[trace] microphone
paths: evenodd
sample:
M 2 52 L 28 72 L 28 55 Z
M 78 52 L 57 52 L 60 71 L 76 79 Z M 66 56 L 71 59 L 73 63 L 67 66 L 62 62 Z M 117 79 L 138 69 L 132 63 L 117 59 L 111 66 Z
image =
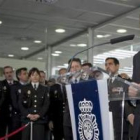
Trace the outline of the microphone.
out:
M 129 40 L 133 40 L 134 39 L 134 35 L 126 35 L 128 36 L 124 36 L 117 38 L 111 39 L 110 42 L 111 44 L 115 44 L 121 42 L 128 41 Z
M 69 65 L 67 69 L 67 72 L 71 71 L 70 70 L 71 65 L 73 60 L 77 55 L 90 49 L 98 46 L 102 46 L 108 44 L 114 44 L 126 41 L 131 40 L 133 40 L 135 36 L 136 35 L 126 35 L 128 36 L 124 36 L 112 39 L 108 42 L 106 42 L 94 45 L 81 51 L 80 51 L 73 55 L 73 57 L 72 57 Z
M 140 87 L 136 85 L 135 85 L 131 82 L 126 79 L 124 79 L 118 76 L 115 76 L 115 80 L 116 79 L 120 82 L 127 84 L 125 85 L 131 86 L 135 88 L 140 92 Z M 110 73 L 107 71 L 99 67 L 93 67 L 93 70 L 98 70 L 105 73 L 106 74 L 110 76 Z

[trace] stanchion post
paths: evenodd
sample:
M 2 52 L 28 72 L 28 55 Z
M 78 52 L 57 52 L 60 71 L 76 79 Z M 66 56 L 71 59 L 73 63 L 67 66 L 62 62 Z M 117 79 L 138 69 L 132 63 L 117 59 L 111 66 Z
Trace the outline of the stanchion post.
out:
M 124 123 L 124 113 L 125 99 L 125 92 L 123 92 L 122 106 L 122 111 L 121 116 L 122 120 L 121 121 L 121 140 L 123 140 L 123 133 L 124 125 L 123 127 Z
M 30 125 L 30 140 L 33 140 L 33 122 L 31 120 Z

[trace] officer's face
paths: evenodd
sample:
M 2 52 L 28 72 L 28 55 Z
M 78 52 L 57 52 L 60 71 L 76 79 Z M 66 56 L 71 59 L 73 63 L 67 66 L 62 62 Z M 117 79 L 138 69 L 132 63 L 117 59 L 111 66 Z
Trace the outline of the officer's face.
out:
M 81 64 L 79 62 L 73 61 L 71 65 L 71 67 L 70 71 L 73 72 L 80 71 L 81 69 Z
M 62 75 L 66 74 L 67 70 L 65 69 L 63 69 L 59 71 L 59 75 Z
M 40 76 L 37 72 L 33 72 L 35 73 L 32 73 L 30 77 L 30 81 L 36 83 L 40 81 Z
M 114 60 L 112 59 L 108 59 L 105 63 L 105 67 L 108 72 L 112 74 L 114 74 L 118 72 L 119 66 L 120 65 L 115 65 Z
M 4 75 L 6 80 L 13 80 L 14 74 L 13 69 L 11 68 L 5 68 L 4 71 Z
M 82 66 L 82 69 L 85 71 L 90 69 L 90 68 L 87 64 L 86 66 Z
M 24 83 L 28 82 L 28 72 L 24 70 L 22 70 L 19 76 L 19 78 L 21 82 L 26 82 Z
M 46 75 L 44 74 L 46 73 L 40 72 L 40 82 L 43 83 L 45 82 Z

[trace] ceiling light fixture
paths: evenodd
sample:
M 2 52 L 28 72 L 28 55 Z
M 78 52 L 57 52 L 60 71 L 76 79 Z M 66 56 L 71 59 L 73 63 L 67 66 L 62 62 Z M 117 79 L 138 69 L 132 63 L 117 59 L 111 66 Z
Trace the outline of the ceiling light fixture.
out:
M 105 36 L 101 35 L 97 35 L 97 38 L 103 38 Z
M 43 42 L 39 40 L 35 40 L 34 43 L 38 43 L 38 44 Z
M 76 47 L 78 45 L 74 44 L 70 44 L 70 47 Z
M 59 56 L 59 54 L 57 54 L 53 53 L 52 56 Z
M 107 34 L 103 36 L 106 38 L 112 36 L 109 34 Z
M 86 44 L 77 44 L 78 47 L 86 47 L 88 45 Z
M 20 49 L 25 51 L 30 49 L 27 47 L 23 47 Z
M 120 33 L 126 33 L 128 31 L 125 29 L 118 29 L 117 32 Z
M 56 29 L 55 32 L 60 33 L 64 33 L 66 31 L 63 29 Z
M 61 54 L 63 52 L 59 51 L 55 51 L 56 54 Z
M 8 57 L 14 57 L 14 55 L 13 54 L 9 54 Z
M 39 60 L 40 60 L 44 59 L 41 57 L 36 58 Z

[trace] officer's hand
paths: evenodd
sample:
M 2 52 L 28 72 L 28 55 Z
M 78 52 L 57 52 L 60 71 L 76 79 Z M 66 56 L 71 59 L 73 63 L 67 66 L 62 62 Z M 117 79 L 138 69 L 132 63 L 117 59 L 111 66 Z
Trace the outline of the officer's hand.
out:
M 138 91 L 135 87 L 131 86 L 130 86 L 128 91 L 128 95 L 131 97 L 136 97 L 138 93 Z M 133 85 L 140 87 L 140 84 L 133 83 Z
M 51 120 L 49 123 L 49 129 L 52 130 L 53 130 L 54 126 L 53 127 L 53 122 Z
M 131 125 L 135 124 L 134 123 L 134 116 L 135 118 L 134 114 L 130 114 L 130 116 L 129 114 L 127 118 Z
M 40 115 L 36 114 L 34 116 L 34 120 L 38 120 L 40 117 Z
M 28 118 L 33 121 L 34 121 L 34 115 L 30 114 L 28 114 L 27 117 Z

